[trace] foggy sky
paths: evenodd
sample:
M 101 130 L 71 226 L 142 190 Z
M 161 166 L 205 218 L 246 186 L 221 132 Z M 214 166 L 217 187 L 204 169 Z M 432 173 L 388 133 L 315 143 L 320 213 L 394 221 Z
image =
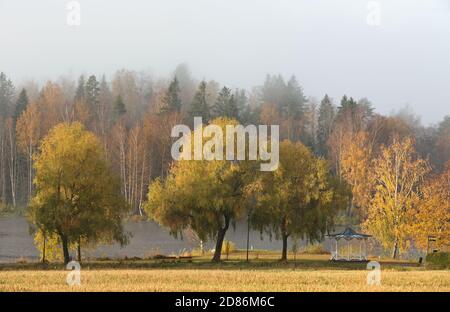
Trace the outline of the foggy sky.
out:
M 409 103 L 425 124 L 438 122 L 446 114 L 450 114 L 450 0 L 381 0 L 381 25 L 376 27 L 367 25 L 367 1 L 363 0 L 253 0 L 157 0 L 151 1 L 81 0 L 81 26 L 75 27 L 66 25 L 66 0 L 0 0 L 0 71 L 4 71 L 17 84 L 32 78 L 40 82 L 46 79 L 55 79 L 61 75 L 68 75 L 76 79 L 81 73 L 111 76 L 117 69 L 149 70 L 156 76 L 167 76 L 179 63 L 186 62 L 195 78 L 213 79 L 230 87 L 250 88 L 263 83 L 266 74 L 296 75 L 306 94 L 321 99 L 326 92 L 337 102 L 344 93 L 355 98 L 368 97 L 379 113 L 387 114 Z

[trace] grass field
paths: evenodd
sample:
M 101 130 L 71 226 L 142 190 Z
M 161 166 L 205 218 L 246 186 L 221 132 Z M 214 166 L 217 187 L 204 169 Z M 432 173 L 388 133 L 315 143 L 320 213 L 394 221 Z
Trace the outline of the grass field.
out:
M 64 271 L 61 264 L 42 265 L 34 263 L 23 263 L 0 265 L 0 291 L 170 291 L 242 291 L 246 292 L 283 291 L 441 291 L 450 291 L 450 272 L 445 270 L 427 270 L 412 263 L 390 262 L 381 262 L 381 286 L 368 286 L 366 282 L 368 271 L 363 263 L 330 263 L 327 256 L 319 255 L 302 255 L 294 262 L 282 263 L 272 259 L 255 259 L 248 263 L 242 261 L 240 253 L 235 253 L 230 259 L 219 264 L 213 264 L 206 259 L 184 260 L 156 260 L 94 261 L 82 264 L 81 279 L 81 286 L 70 287 L 65 283 L 68 271 Z

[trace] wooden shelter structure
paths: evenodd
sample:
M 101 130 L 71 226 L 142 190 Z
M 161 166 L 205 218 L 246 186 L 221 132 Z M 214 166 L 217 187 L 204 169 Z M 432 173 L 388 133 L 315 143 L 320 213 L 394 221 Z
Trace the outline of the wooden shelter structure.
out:
M 343 232 L 333 234 L 329 234 L 326 236 L 335 241 L 335 250 L 331 252 L 332 254 L 331 261 L 367 261 L 367 239 L 373 236 L 361 233 L 358 233 L 348 226 Z M 359 254 L 356 256 L 351 255 L 350 250 L 350 241 L 355 240 L 359 241 Z M 347 255 L 339 254 L 339 242 L 341 240 L 347 243 Z M 364 248 L 362 247 L 364 242 Z

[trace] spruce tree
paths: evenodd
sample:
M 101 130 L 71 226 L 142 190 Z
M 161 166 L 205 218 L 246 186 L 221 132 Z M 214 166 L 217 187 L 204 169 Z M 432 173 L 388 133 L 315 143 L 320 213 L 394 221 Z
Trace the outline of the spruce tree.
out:
M 234 119 L 238 119 L 239 113 L 236 98 L 231 94 L 231 90 L 227 87 L 223 87 L 219 94 L 215 104 L 214 103 L 213 109 L 214 117 L 225 117 Z
M 318 153 L 322 156 L 326 156 L 327 152 L 327 144 L 328 138 L 332 130 L 333 125 L 335 116 L 335 108 L 328 95 L 325 95 L 320 104 L 319 110 L 318 123 L 318 132 L 317 136 L 318 140 Z
M 25 109 L 29 102 L 27 94 L 25 89 L 22 89 L 17 100 L 14 113 L 14 121 L 16 121 L 20 116 Z
M 286 117 L 290 118 L 299 119 L 304 115 L 306 99 L 301 88 L 296 79 L 293 75 L 286 85 L 286 89 L 282 106 L 282 111 Z
M 121 95 L 120 94 L 116 97 L 114 105 L 114 112 L 115 118 L 119 118 L 120 117 L 126 113 L 126 109 L 125 104 L 123 100 Z
M 203 118 L 203 122 L 208 122 L 210 118 L 210 111 L 209 106 L 206 100 L 206 89 L 207 85 L 205 81 L 202 81 L 199 85 L 198 89 L 195 94 L 190 106 L 189 113 L 189 114 L 192 120 L 195 117 L 201 117 Z
M 7 77 L 2 71 L 0 74 L 0 114 L 5 117 L 9 115 L 11 112 L 11 108 L 13 104 L 13 98 L 15 90 L 14 86 L 11 80 L 7 78 Z
M 239 89 L 241 90 L 236 90 L 234 94 L 234 98 L 236 102 L 237 111 L 238 113 L 238 117 L 237 119 L 241 122 L 245 124 L 245 123 L 249 122 L 251 110 L 250 112 L 248 105 L 248 98 L 246 92 L 244 89 Z
M 98 99 L 100 91 L 99 83 L 97 80 L 95 75 L 91 75 L 88 79 L 85 85 L 84 91 L 84 95 L 86 100 L 86 102 L 91 110 L 92 112 L 98 105 Z
M 163 109 L 162 107 L 162 112 L 179 112 L 181 108 L 181 100 L 179 96 L 180 91 L 179 82 L 176 75 L 170 84 L 166 93 L 163 100 L 164 102 Z
M 79 77 L 77 89 L 75 95 L 75 101 L 81 101 L 85 99 L 85 80 L 83 75 L 82 75 Z

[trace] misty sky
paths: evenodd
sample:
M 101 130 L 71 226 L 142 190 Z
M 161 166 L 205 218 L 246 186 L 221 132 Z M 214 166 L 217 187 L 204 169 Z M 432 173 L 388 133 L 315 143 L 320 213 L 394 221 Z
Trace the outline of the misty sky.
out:
M 18 84 L 29 78 L 39 81 L 56 78 L 61 75 L 77 77 L 81 73 L 111 76 L 118 69 L 149 70 L 156 76 L 167 76 L 179 63 L 187 62 L 195 78 L 214 79 L 228 86 L 249 88 L 263 83 L 266 73 L 281 74 L 287 78 L 294 73 L 308 95 L 320 99 L 326 92 L 337 102 L 344 93 L 357 98 L 366 97 L 373 102 L 378 112 L 387 114 L 409 103 L 425 124 L 438 122 L 446 114 L 450 114 L 450 0 L 381 0 L 381 25 L 374 27 L 367 24 L 367 0 L 290 0 L 155 0 L 151 1 L 81 0 L 81 26 L 67 26 L 66 0 L 0 0 L 0 68 Z

